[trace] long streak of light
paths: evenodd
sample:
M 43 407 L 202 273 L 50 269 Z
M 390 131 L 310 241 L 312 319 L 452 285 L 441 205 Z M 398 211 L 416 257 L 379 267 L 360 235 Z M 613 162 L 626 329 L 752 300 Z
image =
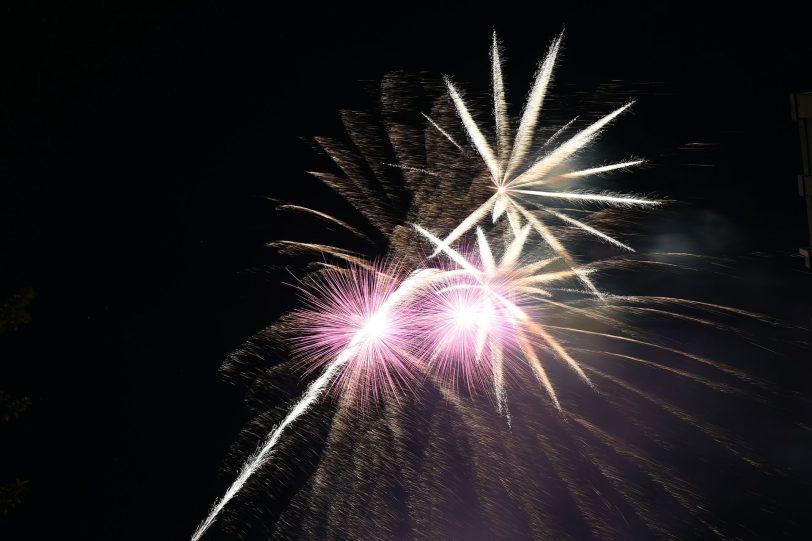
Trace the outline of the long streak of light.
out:
M 495 183 L 500 177 L 500 167 L 493 150 L 480 130 L 464 103 L 457 90 L 448 78 L 445 78 L 449 93 L 471 141 L 487 166 Z
M 495 127 L 496 127 L 497 155 L 500 165 L 500 171 L 504 170 L 509 152 L 509 130 L 507 108 L 502 71 L 502 67 L 500 53 L 500 48 L 496 32 L 494 32 L 493 37 L 491 57 L 492 57 L 492 73 Z
M 534 181 L 515 182 L 510 185 L 514 188 L 521 187 L 526 187 L 553 183 L 560 180 L 578 178 L 600 174 L 620 169 L 624 169 L 636 166 L 646 162 L 643 160 L 629 161 L 575 171 L 565 173 L 556 176 Z
M 642 198 L 635 198 L 626 196 L 571 192 L 556 192 L 516 189 L 512 189 L 510 193 L 517 193 L 569 200 L 577 200 L 612 203 L 628 206 L 639 205 L 644 206 L 655 206 L 663 203 L 660 201 Z
M 598 230 L 580 221 L 558 212 L 548 209 L 546 210 L 561 220 L 576 226 L 587 232 L 604 240 L 614 245 L 624 249 L 630 252 L 635 252 L 635 250 L 629 246 Z
M 535 350 L 521 332 L 517 332 L 517 337 L 521 350 L 526 357 L 534 373 L 542 384 L 556 407 L 559 411 L 563 411 L 556 394 L 553 386 L 542 364 L 536 354 Z
M 446 131 L 441 127 L 430 117 L 424 113 L 421 113 L 424 118 L 436 129 L 450 142 L 461 152 L 464 151 L 461 145 L 455 141 L 453 137 Z
M 357 266 L 372 270 L 373 268 L 358 253 L 328 245 L 313 243 L 307 243 L 295 241 L 280 240 L 268 243 L 267 246 L 272 247 L 277 247 L 291 252 L 302 251 L 312 251 L 327 254 Z
M 552 233 L 546 225 L 538 219 L 531 213 L 519 205 L 514 203 L 513 205 L 533 226 L 536 230 L 554 251 L 558 255 L 574 270 L 583 284 L 595 295 L 599 298 L 603 298 L 602 294 L 584 272 L 580 270 L 578 264 L 566 249 Z
M 493 274 L 496 269 L 496 264 L 491 250 L 487 240 L 481 228 L 477 226 L 477 241 L 481 260 L 486 274 Z
M 290 210 L 313 214 L 314 215 L 320 218 L 333 223 L 351 232 L 357 236 L 365 239 L 370 240 L 364 233 L 347 223 L 341 220 L 323 212 L 303 206 L 291 204 L 284 204 L 277 207 L 278 210 Z
M 578 117 L 575 117 L 553 133 L 540 147 L 542 149 L 548 146 L 558 139 L 564 133 L 577 121 Z
M 505 390 L 504 375 L 504 353 L 501 345 L 496 341 L 491 341 L 491 359 L 493 374 L 493 381 L 498 413 L 504 416 L 507 420 L 510 425 L 510 418 Z
M 526 170 L 510 181 L 517 183 L 538 179 L 562 163 L 567 159 L 590 143 L 598 135 L 599 131 L 631 106 L 633 101 L 610 113 L 576 134 Z
M 496 193 L 484 203 L 470 214 L 450 233 L 442 240 L 441 245 L 449 245 L 474 226 L 484 217 L 491 208 L 497 198 Z M 441 248 L 438 247 L 432 255 L 432 258 L 441 252 Z
M 441 176 L 437 173 L 426 169 L 397 164 L 389 163 L 381 163 L 385 166 L 403 170 L 424 174 L 430 176 Z
M 532 144 L 536 125 L 545 97 L 547 88 L 551 80 L 555 62 L 563 36 L 563 32 L 552 43 L 544 60 L 537 73 L 534 84 L 525 106 L 515 138 L 512 152 L 505 171 L 503 182 L 511 176 L 516 169 L 520 166 Z
M 623 169 L 635 166 L 644 163 L 644 160 L 636 160 L 634 161 L 624 162 L 580 170 L 567 173 L 560 175 L 564 178 L 574 178 L 598 174 L 619 169 Z
M 570 366 L 590 387 L 594 388 L 594 385 L 579 364 L 559 342 L 542 326 L 534 322 L 526 322 L 526 326 L 535 334 L 544 340 L 556 354 Z
M 320 397 L 339 369 L 352 356 L 352 349 L 348 348 L 344 353 L 326 367 L 323 373 L 310 385 L 302 397 L 278 426 L 273 429 L 259 449 L 247 459 L 238 476 L 222 497 L 216 501 L 205 520 L 199 525 L 192 536 L 191 541 L 198 541 L 215 521 L 219 514 L 226 505 L 243 487 L 249 478 L 266 462 L 286 427 L 307 411 L 314 402 Z

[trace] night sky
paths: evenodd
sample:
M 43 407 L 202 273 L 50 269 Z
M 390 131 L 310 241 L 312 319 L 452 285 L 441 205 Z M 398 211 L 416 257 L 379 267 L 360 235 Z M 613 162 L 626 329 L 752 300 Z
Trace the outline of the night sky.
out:
M 338 110 L 373 106 L 366 88 L 392 69 L 449 73 L 472 93 L 487 91 L 489 34 L 496 28 L 506 46 L 508 91 L 516 108 L 549 41 L 565 28 L 565 44 L 554 84 L 561 108 L 578 105 L 607 90 L 614 100 L 637 99 L 633 113 L 616 124 L 598 146 L 612 157 L 645 156 L 650 164 L 632 180 L 634 188 L 679 201 L 643 234 L 643 245 L 730 257 L 741 276 L 741 297 L 725 300 L 806 326 L 812 317 L 812 281 L 796 251 L 808 242 L 805 211 L 794 180 L 800 169 L 797 129 L 790 118 L 789 92 L 812 89 L 812 23 L 794 8 L 775 4 L 769 11 L 708 11 L 711 3 L 606 8 L 583 5 L 518 7 L 499 2 L 492 17 L 470 6 L 457 15 L 437 4 L 424 8 L 405 3 L 367 10 L 297 4 L 287 8 L 225 7 L 229 2 L 86 2 L 80 7 L 47 2 L 23 9 L 4 7 L 0 72 L 0 290 L 3 298 L 26 286 L 36 290 L 32 323 L 0 344 L 0 388 L 33 398 L 31 411 L 2 429 L 2 480 L 20 477 L 31 481 L 22 506 L 0 521 L 1 539 L 184 539 L 226 484 L 217 474 L 226 450 L 247 418 L 238 393 L 221 381 L 217 370 L 228 352 L 293 305 L 284 259 L 264 244 L 291 235 L 269 197 L 341 211 L 338 199 L 304 172 L 325 165 L 306 142 L 306 136 L 340 134 Z M 792 490 L 772 496 L 787 503 L 786 532 L 809 532 L 800 511 L 809 500 L 810 469 Z M 807 392 L 798 375 L 811 375 L 802 358 L 791 358 L 796 392 Z

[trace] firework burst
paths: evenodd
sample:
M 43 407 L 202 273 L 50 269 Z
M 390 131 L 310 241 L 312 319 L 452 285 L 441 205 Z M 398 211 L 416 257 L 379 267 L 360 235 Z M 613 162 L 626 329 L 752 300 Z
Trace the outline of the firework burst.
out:
M 372 264 L 368 255 L 323 241 L 283 240 L 272 244 L 284 253 L 315 252 L 327 257 L 299 285 L 304 306 L 273 326 L 268 335 L 289 345 L 293 360 L 278 367 L 316 378 L 284 414 L 274 414 L 257 446 L 256 425 L 246 430 L 250 457 L 240 466 L 237 477 L 191 538 L 198 541 L 252 477 L 266 470 L 284 432 L 331 389 L 336 407 L 317 464 L 282 516 L 273 516 L 273 535 L 290 536 L 285 529 L 299 523 L 309 538 L 392 538 L 407 530 L 416 538 L 432 539 L 431 523 L 454 536 L 464 531 L 454 525 L 471 523 L 468 537 L 559 538 L 558 532 L 617 539 L 653 534 L 670 538 L 673 524 L 697 523 L 690 535 L 723 535 L 713 526 L 691 486 L 665 465 L 673 454 L 671 442 L 690 438 L 690 430 L 752 465 L 759 463 L 734 436 L 630 377 L 634 370 L 648 371 L 646 378 L 668 377 L 720 394 L 742 397 L 763 383 L 735 368 L 647 336 L 629 321 L 634 317 L 663 317 L 724 330 L 725 326 L 695 314 L 696 310 L 756 320 L 759 315 L 714 304 L 668 297 L 618 296 L 598 290 L 592 276 L 600 270 L 652 263 L 682 269 L 683 264 L 630 258 L 631 247 L 608 234 L 596 216 L 576 217 L 554 203 L 593 204 L 621 214 L 630 207 L 655 208 L 661 201 L 640 196 L 559 187 L 643 163 L 636 159 L 581 169 L 570 164 L 630 103 L 568 136 L 572 121 L 538 145 L 539 120 L 562 39 L 554 40 L 540 68 L 513 135 L 505 96 L 499 42 L 494 34 L 492 52 L 494 143 L 489 143 L 454 84 L 445 79 L 442 96 L 432 84 L 388 76 L 382 84 L 383 129 L 365 129 L 370 117 L 349 111 L 342 115 L 351 145 L 327 138 L 316 139 L 342 173 L 312 173 L 353 205 L 360 217 L 359 223 L 300 205 L 284 204 L 279 208 L 316 217 L 364 240 L 378 256 L 383 238 L 390 265 Z M 626 255 L 580 265 L 572 231 L 622 248 Z M 405 121 L 403 83 L 428 94 L 432 106 L 411 111 L 419 125 Z M 478 389 L 491 389 L 497 408 L 484 408 L 474 397 Z M 250 383 L 251 391 L 261 393 L 274 371 L 263 370 Z M 474 480 L 449 478 L 456 463 L 469 468 Z M 469 502 L 449 487 L 451 481 L 474 494 Z M 231 371 L 239 372 L 244 351 L 233 356 Z M 247 349 L 253 354 L 265 346 L 259 339 Z M 547 496 L 552 490 L 565 495 L 565 503 Z M 649 504 L 667 500 L 666 513 Z M 458 142 L 468 137 L 476 155 Z M 295 456 L 279 468 L 296 465 Z M 403 523 L 394 518 L 405 508 Z
M 563 180 L 578 179 L 640 165 L 643 160 L 633 160 L 577 170 L 566 169 L 569 160 L 589 145 L 607 125 L 630 107 L 631 103 L 626 104 L 579 131 L 534 161 L 528 161 L 528 155 L 533 147 L 537 125 L 563 36 L 559 36 L 552 44 L 538 71 L 512 144 L 505 98 L 499 42 L 494 33 L 492 48 L 492 76 L 496 142 L 495 148 L 490 144 L 473 118 L 455 85 L 446 77 L 448 91 L 468 136 L 488 170 L 493 194 L 461 221 L 443 240 L 444 245 L 452 243 L 490 214 L 494 222 L 505 214 L 515 230 L 522 219 L 528 221 L 549 246 L 574 269 L 585 286 L 596 295 L 601 295 L 591 280 L 578 270 L 579 266 L 572 254 L 555 234 L 546 222 L 549 217 L 574 226 L 594 237 L 629 251 L 634 251 L 631 247 L 603 232 L 552 207 L 537 203 L 538 210 L 529 210 L 526 201 L 528 196 L 550 200 L 608 205 L 620 207 L 650 207 L 660 205 L 660 201 L 633 195 L 554 190 L 555 186 Z M 556 138 L 569 124 L 552 137 Z

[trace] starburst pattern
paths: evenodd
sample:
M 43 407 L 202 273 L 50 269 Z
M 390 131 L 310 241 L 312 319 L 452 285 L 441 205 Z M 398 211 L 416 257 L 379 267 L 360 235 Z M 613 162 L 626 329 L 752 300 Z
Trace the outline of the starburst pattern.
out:
M 505 214 L 514 228 L 521 218 L 526 220 L 551 248 L 574 269 L 585 286 L 596 295 L 601 294 L 591 280 L 577 270 L 579 266 L 572 254 L 550 228 L 546 220 L 551 217 L 575 226 L 590 235 L 629 251 L 634 251 L 630 246 L 554 208 L 537 203 L 538 210 L 530 210 L 525 201 L 529 195 L 545 199 L 594 203 L 624 207 L 642 206 L 650 207 L 662 204 L 658 200 L 623 194 L 552 190 L 557 183 L 565 179 L 576 179 L 640 165 L 643 160 L 633 160 L 579 170 L 567 170 L 566 165 L 571 158 L 590 144 L 608 124 L 630 107 L 631 103 L 626 104 L 579 131 L 535 161 L 528 162 L 527 158 L 534 141 L 534 135 L 563 36 L 559 36 L 552 44 L 538 71 L 512 144 L 509 143 L 509 126 L 503 81 L 499 41 L 494 33 L 492 48 L 492 75 L 496 141 L 496 149 L 487 141 L 454 84 L 446 77 L 448 91 L 471 143 L 488 169 L 494 193 L 466 217 L 443 240 L 445 244 L 451 244 L 490 214 L 494 222 Z

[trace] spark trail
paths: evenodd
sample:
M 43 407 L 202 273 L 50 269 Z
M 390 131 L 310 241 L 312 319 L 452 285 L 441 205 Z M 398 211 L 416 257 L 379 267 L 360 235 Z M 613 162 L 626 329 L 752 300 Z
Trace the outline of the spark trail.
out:
M 365 350 L 365 346 L 379 340 L 386 335 L 389 312 L 398 309 L 400 304 L 408 300 L 409 296 L 435 279 L 438 271 L 434 269 L 423 269 L 414 273 L 383 301 L 376 313 L 367 318 L 366 324 L 353 337 L 335 359 L 327 364 L 321 375 L 311 384 L 285 417 L 268 435 L 260 448 L 246 460 L 237 477 L 222 497 L 216 501 L 209 513 L 192 535 L 191 540 L 198 541 L 215 521 L 217 517 L 224 508 L 240 491 L 251 476 L 267 462 L 285 429 L 308 410 L 334 381 L 342 367 L 346 365 L 357 355 Z M 367 359 L 384 363 L 385 359 Z

